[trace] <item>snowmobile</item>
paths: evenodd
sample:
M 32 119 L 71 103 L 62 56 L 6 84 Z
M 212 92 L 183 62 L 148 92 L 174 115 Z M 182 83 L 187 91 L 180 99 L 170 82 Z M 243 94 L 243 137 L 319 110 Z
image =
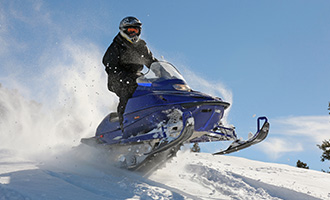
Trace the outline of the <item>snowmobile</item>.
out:
M 269 130 L 269 124 L 266 117 L 259 117 L 257 120 L 257 131 L 246 140 L 240 139 L 236 135 L 234 126 L 226 127 L 221 123 L 225 110 L 231 105 L 218 97 L 214 97 L 191 89 L 187 84 L 184 78 L 172 64 L 164 61 L 159 61 L 152 64 L 148 72 L 137 79 L 138 86 L 135 92 L 128 102 L 125 109 L 123 125 L 124 131 L 121 130 L 117 113 L 111 113 L 105 117 L 98 127 L 94 137 L 88 138 L 83 138 L 81 142 L 88 145 L 108 148 L 115 155 L 120 166 L 128 169 L 141 171 L 148 166 L 155 165 L 164 162 L 175 155 L 182 145 L 188 143 L 195 143 L 221 141 L 233 141 L 227 149 L 214 153 L 214 155 L 219 155 L 231 153 L 243 149 L 260 142 L 266 138 Z

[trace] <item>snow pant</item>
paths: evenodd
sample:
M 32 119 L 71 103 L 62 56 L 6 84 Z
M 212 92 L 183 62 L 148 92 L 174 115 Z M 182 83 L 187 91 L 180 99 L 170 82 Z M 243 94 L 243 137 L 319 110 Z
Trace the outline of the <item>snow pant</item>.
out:
M 126 106 L 128 101 L 132 96 L 136 89 L 138 85 L 136 82 L 130 82 L 130 84 L 124 83 L 124 81 L 121 82 L 119 81 L 114 80 L 113 78 L 109 76 L 108 79 L 108 89 L 116 94 L 119 98 L 119 103 L 117 109 L 118 116 L 119 118 L 119 122 L 121 126 L 121 127 L 123 131 L 123 115 L 125 111 Z

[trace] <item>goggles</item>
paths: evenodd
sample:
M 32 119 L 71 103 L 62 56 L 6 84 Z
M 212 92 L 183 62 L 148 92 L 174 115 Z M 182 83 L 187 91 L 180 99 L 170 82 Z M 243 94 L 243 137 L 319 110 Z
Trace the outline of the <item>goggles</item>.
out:
M 130 34 L 138 34 L 140 31 L 140 29 L 135 27 L 131 27 L 127 28 L 127 33 Z

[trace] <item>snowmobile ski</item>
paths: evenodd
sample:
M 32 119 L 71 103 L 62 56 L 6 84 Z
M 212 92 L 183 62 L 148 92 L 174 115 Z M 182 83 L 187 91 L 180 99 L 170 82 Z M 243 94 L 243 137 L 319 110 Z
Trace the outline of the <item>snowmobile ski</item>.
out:
M 236 140 L 225 150 L 214 153 L 213 155 L 222 155 L 232 153 L 246 148 L 250 146 L 258 143 L 262 141 L 267 137 L 269 130 L 270 124 L 268 123 L 268 119 L 265 117 L 259 117 L 258 120 L 258 124 L 257 131 L 252 137 L 245 141 L 240 139 Z M 261 120 L 265 120 L 265 121 L 262 127 L 260 129 L 260 122 Z

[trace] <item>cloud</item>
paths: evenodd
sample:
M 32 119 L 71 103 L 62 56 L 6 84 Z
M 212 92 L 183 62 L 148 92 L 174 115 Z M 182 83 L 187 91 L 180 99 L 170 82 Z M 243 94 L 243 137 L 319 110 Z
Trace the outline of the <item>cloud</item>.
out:
M 277 159 L 283 155 L 283 154 L 291 152 L 298 152 L 303 151 L 303 144 L 299 142 L 288 140 L 286 140 L 282 138 L 270 138 L 260 144 L 259 147 L 261 149 L 272 159 Z
M 274 130 L 275 134 L 282 135 L 298 137 L 303 138 L 308 138 L 309 141 L 312 141 L 318 143 L 326 139 L 330 139 L 330 116 L 300 116 L 296 117 L 290 117 L 278 119 L 274 120 L 273 123 L 276 129 Z
M 278 119 L 271 120 L 271 127 L 269 135 L 267 139 L 258 146 L 265 154 L 269 155 L 271 159 L 276 159 L 280 157 L 285 153 L 305 151 L 317 151 L 316 144 L 321 144 L 322 140 L 330 139 L 330 116 L 297 116 L 293 117 L 285 117 Z

